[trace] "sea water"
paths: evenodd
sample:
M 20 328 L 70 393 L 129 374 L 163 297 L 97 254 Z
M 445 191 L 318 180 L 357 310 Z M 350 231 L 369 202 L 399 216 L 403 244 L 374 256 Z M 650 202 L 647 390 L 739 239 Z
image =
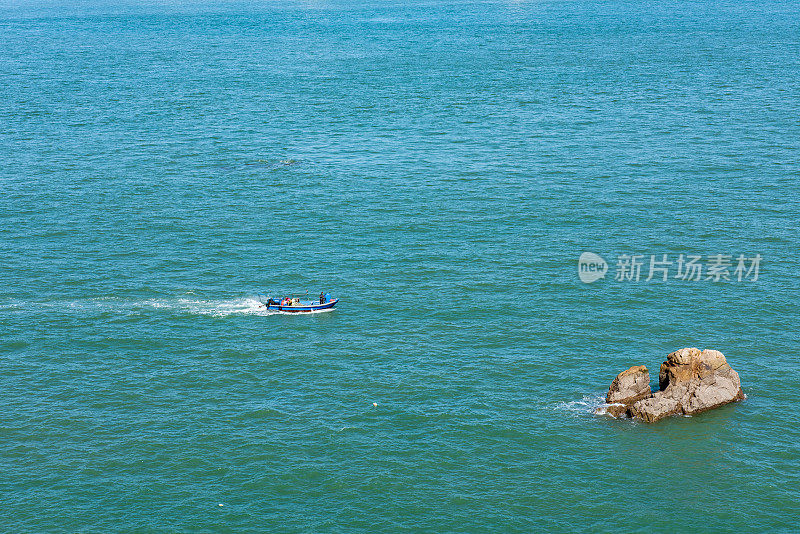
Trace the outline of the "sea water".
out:
M 623 0 L 299 2 L 4 2 L 0 11 L 0 531 L 284 532 L 790 531 L 800 518 L 798 268 L 800 200 L 800 8 L 782 0 L 636 2 Z M 747 400 L 705 414 L 648 425 L 593 416 L 615 374 L 632 365 L 647 364 L 656 387 L 658 367 L 670 351 L 691 346 L 721 350 L 741 377 Z M 259 301 L 308 291 L 342 298 L 333 312 L 308 315 L 266 314 Z M 708 267 L 721 254 L 728 280 L 680 275 L 679 259 Z M 578 258 L 589 251 L 606 261 L 605 277 L 585 284 L 578 275 Z M 649 272 L 665 259 L 669 270 Z

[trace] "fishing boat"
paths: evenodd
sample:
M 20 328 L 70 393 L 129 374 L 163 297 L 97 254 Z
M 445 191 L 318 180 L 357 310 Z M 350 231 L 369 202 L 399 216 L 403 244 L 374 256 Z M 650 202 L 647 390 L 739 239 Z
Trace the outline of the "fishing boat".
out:
M 325 294 L 320 300 L 302 300 L 298 297 L 291 296 L 282 298 L 277 300 L 270 297 L 262 303 L 267 310 L 271 310 L 294 313 L 306 313 L 324 310 L 331 309 L 338 303 L 339 298 L 331 298 L 330 294 Z

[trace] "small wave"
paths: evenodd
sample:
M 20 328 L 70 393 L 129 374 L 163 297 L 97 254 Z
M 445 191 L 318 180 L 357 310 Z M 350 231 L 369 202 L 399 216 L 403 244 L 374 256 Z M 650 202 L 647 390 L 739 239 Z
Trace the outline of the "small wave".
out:
M 359 428 L 360 427 L 353 426 L 349 426 L 345 425 L 340 427 L 333 428 L 329 426 L 325 427 L 330 431 L 334 433 L 340 433 L 344 432 L 348 430 L 355 430 Z
M 601 404 L 594 409 L 593 413 L 597 415 L 607 415 L 608 413 L 607 411 L 609 407 L 614 406 L 625 406 L 621 403 L 609 403 L 601 402 Z
M 283 418 L 287 417 L 287 414 L 277 409 L 270 407 L 262 407 L 250 411 L 239 414 L 236 418 L 241 420 L 248 419 L 279 418 Z
M 594 414 L 596 410 L 602 406 L 608 406 L 605 402 L 605 397 L 601 395 L 585 395 L 579 400 L 557 403 L 554 409 L 558 410 L 565 411 L 580 415 Z
M 392 17 L 380 16 L 364 19 L 364 22 L 374 24 L 395 24 L 403 22 L 400 18 Z
M 246 165 L 251 166 L 259 166 L 274 170 L 286 167 L 289 167 L 297 165 L 301 162 L 292 158 L 285 158 L 283 159 L 259 159 L 252 162 L 246 163 Z

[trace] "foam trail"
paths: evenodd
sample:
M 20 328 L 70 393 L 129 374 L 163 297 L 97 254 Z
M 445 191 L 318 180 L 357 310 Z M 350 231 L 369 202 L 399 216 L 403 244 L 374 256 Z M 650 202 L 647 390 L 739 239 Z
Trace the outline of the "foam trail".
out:
M 218 301 L 209 301 L 181 299 L 179 302 L 183 309 L 192 313 L 223 317 L 236 314 L 251 315 L 290 315 L 294 316 L 328 312 L 333 310 L 333 308 L 308 312 L 297 313 L 274 310 L 267 310 L 261 301 L 252 297 L 247 298 Z
M 567 411 L 577 415 L 581 415 L 594 414 L 595 410 L 606 404 L 605 403 L 605 395 L 584 395 L 581 400 L 565 402 L 561 402 L 556 405 L 554 409 Z
M 142 307 L 148 307 L 158 309 L 163 309 L 200 315 L 207 315 L 219 317 L 224 317 L 232 315 L 271 315 L 277 312 L 266 309 L 260 301 L 251 297 L 222 300 L 212 300 L 181 298 L 173 300 L 152 299 L 142 303 Z
M 253 297 L 245 297 L 219 300 L 183 297 L 168 299 L 129 300 L 112 297 L 62 301 L 32 302 L 17 302 L 10 304 L 0 305 L 0 310 L 12 310 L 28 308 L 45 308 L 54 313 L 62 312 L 83 314 L 88 313 L 141 314 L 156 310 L 164 312 L 181 313 L 219 317 L 225 317 L 233 315 L 254 315 L 258 316 L 279 315 L 305 315 L 332 311 L 332 308 L 310 312 L 294 313 L 275 310 L 267 310 L 260 299 Z
M 297 313 L 266 309 L 261 300 L 254 297 L 246 297 L 237 299 L 221 300 L 208 300 L 183 298 L 175 300 L 154 300 L 146 301 L 147 306 L 154 308 L 163 308 L 200 315 L 207 315 L 219 317 L 224 317 L 232 315 L 256 315 L 260 316 L 275 315 L 305 315 L 332 311 L 333 308 L 309 312 Z

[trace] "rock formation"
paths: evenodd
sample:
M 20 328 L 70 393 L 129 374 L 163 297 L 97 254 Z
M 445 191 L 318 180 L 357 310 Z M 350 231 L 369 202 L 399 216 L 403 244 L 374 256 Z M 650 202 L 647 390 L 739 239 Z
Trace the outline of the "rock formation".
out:
M 606 402 L 610 405 L 606 407 L 606 413 L 616 417 L 626 412 L 629 406 L 633 403 L 637 401 L 651 396 L 650 379 L 649 372 L 645 366 L 633 366 L 619 374 L 613 381 L 606 397 Z
M 624 415 L 648 422 L 655 422 L 669 415 L 694 414 L 744 398 L 738 373 L 732 369 L 721 352 L 714 350 L 701 351 L 696 348 L 685 348 L 668 355 L 667 359 L 661 366 L 659 374 L 659 390 L 651 393 L 647 368 L 643 366 L 632 367 L 622 372 L 613 380 L 606 398 L 608 405 L 597 411 L 616 417 Z

